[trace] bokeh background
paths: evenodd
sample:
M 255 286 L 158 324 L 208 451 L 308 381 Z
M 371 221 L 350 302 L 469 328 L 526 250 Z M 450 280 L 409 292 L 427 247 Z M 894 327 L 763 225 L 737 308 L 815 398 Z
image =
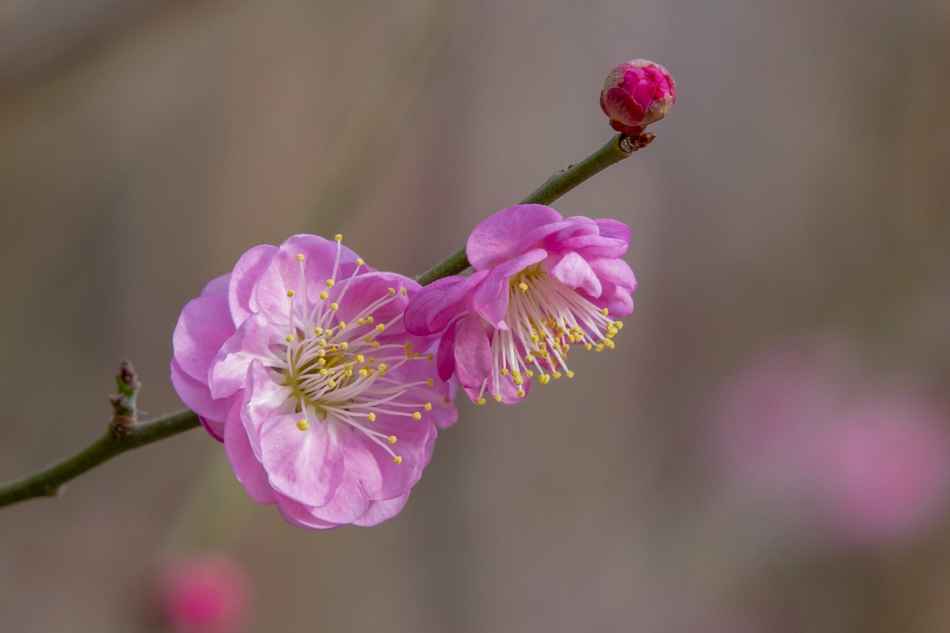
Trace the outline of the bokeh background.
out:
M 950 5 L 945 0 L 481 1 L 14 0 L 0 9 L 0 480 L 32 471 L 81 447 L 105 429 L 118 361 L 132 358 L 144 384 L 139 405 L 152 416 L 181 407 L 167 377 L 172 331 L 181 307 L 253 244 L 278 243 L 293 232 L 336 233 L 376 267 L 414 275 L 457 249 L 478 221 L 528 194 L 552 172 L 598 148 L 612 134 L 596 102 L 605 74 L 620 61 L 643 56 L 666 65 L 678 82 L 678 100 L 653 145 L 566 196 L 554 206 L 566 214 L 621 218 L 634 229 L 627 260 L 638 274 L 637 309 L 610 353 L 577 355 L 574 381 L 540 388 L 523 405 L 475 407 L 460 399 L 460 423 L 441 434 L 433 460 L 401 515 L 377 528 L 308 533 L 289 527 L 272 508 L 255 505 L 231 476 L 221 447 L 199 430 L 128 454 L 72 482 L 61 499 L 28 502 L 0 512 L 0 630 L 27 632 L 147 632 L 148 577 L 166 561 L 213 551 L 245 569 L 255 588 L 247 631 L 636 631 L 646 633 L 941 632 L 950 630 L 950 382 Z

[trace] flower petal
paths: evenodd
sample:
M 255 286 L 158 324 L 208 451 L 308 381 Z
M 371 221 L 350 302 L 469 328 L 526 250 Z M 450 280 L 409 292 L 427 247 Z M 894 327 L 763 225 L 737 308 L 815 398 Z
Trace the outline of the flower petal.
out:
M 252 450 L 245 427 L 241 419 L 241 411 L 242 403 L 236 402 L 228 416 L 227 422 L 224 426 L 224 443 L 228 459 L 237 479 L 245 488 L 251 497 L 259 503 L 272 504 L 276 503 L 274 493 L 269 483 L 267 474 L 263 466 Z
M 208 282 L 199 295 L 203 297 L 227 296 L 228 292 L 228 288 L 230 283 L 231 273 L 227 273 Z
M 566 238 L 577 235 L 598 234 L 598 226 L 595 221 L 583 216 L 572 216 L 561 221 L 538 227 L 521 238 L 517 250 L 522 252 L 531 248 L 540 246 L 552 251 L 558 251 L 557 242 Z
M 262 314 L 249 317 L 234 334 L 221 347 L 209 370 L 209 385 L 212 397 L 221 398 L 230 396 L 245 385 L 248 367 L 252 361 L 258 360 L 267 366 L 273 365 L 278 360 L 271 350 L 271 346 L 283 343 L 284 334 Z
M 275 491 L 275 496 L 277 504 L 278 510 L 284 520 L 297 528 L 310 530 L 339 528 L 340 524 L 325 521 L 318 519 L 313 515 L 308 507 Z
M 590 296 L 595 298 L 600 296 L 602 289 L 601 283 L 594 271 L 585 259 L 572 250 L 563 253 L 549 270 L 549 274 L 567 286 L 574 289 L 581 288 Z
M 491 351 L 489 338 L 480 318 L 470 318 L 459 326 L 455 343 L 456 374 L 462 387 L 479 388 L 482 383 L 491 373 Z
M 441 380 L 449 380 L 454 373 L 456 368 L 454 347 L 455 345 L 456 332 L 459 321 L 451 323 L 445 331 L 440 341 L 436 358 L 437 363 L 438 374 Z
M 176 359 L 171 360 L 170 373 L 172 383 L 182 402 L 206 420 L 202 423 L 208 432 L 219 441 L 223 441 L 223 434 L 224 422 L 235 398 L 219 400 L 212 399 L 208 386 L 186 374 L 181 368 Z
M 636 278 L 631 268 L 625 261 L 615 258 L 597 258 L 588 261 L 588 263 L 599 279 L 603 282 L 609 282 L 618 287 L 625 288 L 632 293 L 638 286 Z
M 263 422 L 260 432 L 260 443 L 261 461 L 268 474 L 271 486 L 284 495 L 305 505 L 318 507 L 326 504 L 332 500 L 344 477 L 344 457 L 337 439 L 328 430 L 328 425 L 315 420 L 306 431 L 301 431 L 296 425 L 301 416 L 300 412 L 271 416 Z
M 524 236 L 544 225 L 562 221 L 562 215 L 548 206 L 531 204 L 510 207 L 499 211 L 482 222 L 474 229 L 467 242 L 466 251 L 469 261 L 476 271 L 491 268 L 519 254 L 518 246 Z
M 372 501 L 366 512 L 352 524 L 366 527 L 377 525 L 397 515 L 407 503 L 410 493 L 406 491 L 405 495 L 392 499 L 380 501 Z
M 464 280 L 463 276 L 450 276 L 438 280 L 424 287 L 412 296 L 404 316 L 404 320 L 407 331 L 413 334 L 422 335 L 434 333 L 429 327 L 430 315 L 434 315 L 434 310 L 441 304 L 448 289 Z
M 238 261 L 234 268 L 231 276 L 228 294 L 228 300 L 234 325 L 238 327 L 255 311 L 251 306 L 251 298 L 254 286 L 279 249 L 272 245 L 266 244 L 254 247 L 247 251 Z
M 182 370 L 191 377 L 201 382 L 207 381 L 209 368 L 218 351 L 224 343 L 235 331 L 230 315 L 226 296 L 203 296 L 192 300 L 183 308 L 173 335 L 174 356 Z

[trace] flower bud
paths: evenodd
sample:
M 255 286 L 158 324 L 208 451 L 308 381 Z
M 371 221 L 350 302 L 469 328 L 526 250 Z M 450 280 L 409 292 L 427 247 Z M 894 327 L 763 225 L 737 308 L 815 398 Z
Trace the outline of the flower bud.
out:
M 253 589 L 248 573 L 235 561 L 221 554 L 205 553 L 166 563 L 159 571 L 157 581 L 152 593 L 158 623 L 177 633 L 234 633 L 245 628 L 250 616 L 250 605 Z
M 647 125 L 663 118 L 675 102 L 676 89 L 674 80 L 664 67 L 648 60 L 638 59 L 617 65 L 607 76 L 600 98 L 601 107 L 610 120 L 611 127 L 624 134 L 634 136 L 642 134 Z

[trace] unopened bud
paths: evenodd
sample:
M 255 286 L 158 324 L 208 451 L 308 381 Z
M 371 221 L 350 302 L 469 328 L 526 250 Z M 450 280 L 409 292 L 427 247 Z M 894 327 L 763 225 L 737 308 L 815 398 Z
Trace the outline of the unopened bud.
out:
M 675 102 L 676 94 L 676 86 L 672 77 L 663 66 L 647 60 L 639 59 L 620 64 L 610 72 L 606 79 L 600 98 L 601 107 L 610 120 L 611 127 L 619 132 L 631 136 L 641 135 L 646 126 L 663 118 Z

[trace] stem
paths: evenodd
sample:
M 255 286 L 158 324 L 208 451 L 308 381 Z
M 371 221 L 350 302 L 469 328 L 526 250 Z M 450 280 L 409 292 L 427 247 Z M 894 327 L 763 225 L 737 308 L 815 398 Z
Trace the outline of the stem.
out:
M 124 452 L 189 430 L 200 425 L 197 414 L 187 409 L 129 428 L 118 440 L 111 426 L 108 432 L 98 440 L 80 452 L 40 472 L 5 484 L 0 487 L 0 507 L 42 496 L 56 496 L 64 483 Z
M 198 414 L 186 409 L 143 424 L 134 424 L 121 431 L 113 424 L 105 435 L 82 451 L 38 473 L 0 485 L 0 507 L 42 496 L 56 496 L 64 483 L 124 452 L 183 432 L 199 426 Z M 602 170 L 628 157 L 633 152 L 649 144 L 653 138 L 653 134 L 644 134 L 639 137 L 617 135 L 592 154 L 580 162 L 555 173 L 535 191 L 524 199 L 520 204 L 550 204 Z M 460 273 L 470 266 L 464 248 L 416 278 L 424 286 L 442 278 Z
M 591 177 L 610 166 L 630 156 L 632 152 L 649 144 L 652 140 L 652 135 L 645 134 L 637 138 L 633 138 L 618 134 L 592 154 L 580 162 L 557 172 L 531 194 L 522 200 L 520 204 L 538 204 L 549 205 Z M 442 278 L 460 273 L 470 266 L 464 247 L 415 279 L 424 286 Z

